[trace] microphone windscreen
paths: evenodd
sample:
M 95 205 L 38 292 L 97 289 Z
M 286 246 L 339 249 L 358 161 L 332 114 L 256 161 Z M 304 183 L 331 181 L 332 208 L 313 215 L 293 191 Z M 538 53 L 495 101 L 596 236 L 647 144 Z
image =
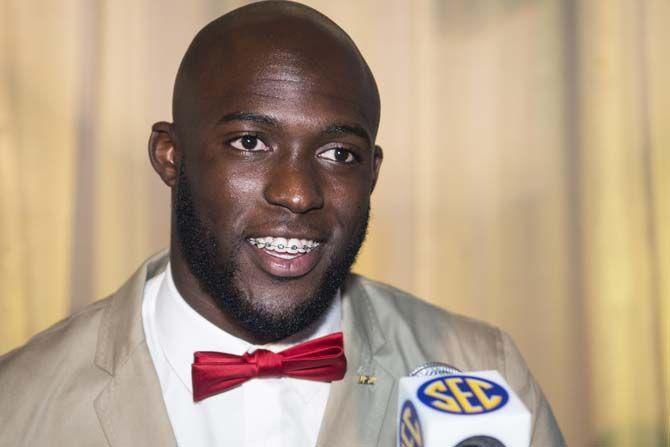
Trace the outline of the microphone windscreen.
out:
M 398 447 L 528 447 L 530 443 L 531 423 L 531 415 L 522 402 L 503 378 L 497 371 L 482 371 L 425 377 L 409 377 L 400 379 L 398 401 Z

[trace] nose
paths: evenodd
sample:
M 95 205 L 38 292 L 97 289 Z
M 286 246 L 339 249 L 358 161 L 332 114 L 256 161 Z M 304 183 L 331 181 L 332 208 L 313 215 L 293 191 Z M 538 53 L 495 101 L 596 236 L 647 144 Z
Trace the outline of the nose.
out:
M 298 158 L 287 158 L 280 161 L 273 167 L 264 191 L 265 200 L 271 204 L 289 209 L 292 213 L 303 214 L 313 210 L 323 208 L 324 200 L 319 180 L 319 176 L 310 160 L 302 160 Z

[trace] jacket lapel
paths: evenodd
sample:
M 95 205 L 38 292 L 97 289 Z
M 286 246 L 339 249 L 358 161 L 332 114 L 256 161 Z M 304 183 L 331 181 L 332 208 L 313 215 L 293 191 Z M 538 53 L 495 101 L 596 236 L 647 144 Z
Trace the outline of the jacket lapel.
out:
M 145 341 L 141 313 L 144 285 L 147 279 L 166 266 L 167 260 L 165 251 L 147 261 L 113 297 L 103 316 L 98 336 L 98 344 L 95 360 L 97 366 L 111 375 L 107 385 L 95 400 L 94 405 L 99 421 L 111 446 L 147 445 L 176 445 L 176 443 L 164 404 L 159 382 Z
M 391 398 L 396 394 L 397 381 L 393 374 L 381 363 L 379 354 L 386 344 L 379 322 L 373 311 L 366 292 L 355 275 L 350 275 L 343 289 L 343 321 L 345 352 L 348 362 L 347 371 L 344 378 L 340 381 L 332 383 L 328 400 L 317 443 L 318 447 L 353 446 L 378 446 L 380 434 L 387 413 L 395 408 Z
M 147 347 L 143 342 L 129 357 L 125 364 L 119 368 L 107 386 L 95 400 L 94 404 L 99 420 L 111 446 L 132 446 L 151 445 L 164 446 L 177 445 L 163 402 L 161 391 Z

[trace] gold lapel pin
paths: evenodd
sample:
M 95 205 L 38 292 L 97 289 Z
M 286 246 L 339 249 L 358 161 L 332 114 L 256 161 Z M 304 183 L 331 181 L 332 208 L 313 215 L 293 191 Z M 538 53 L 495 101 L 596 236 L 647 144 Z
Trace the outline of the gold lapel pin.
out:
M 376 381 L 376 376 L 368 375 L 359 375 L 358 380 L 358 384 L 367 385 L 374 385 Z

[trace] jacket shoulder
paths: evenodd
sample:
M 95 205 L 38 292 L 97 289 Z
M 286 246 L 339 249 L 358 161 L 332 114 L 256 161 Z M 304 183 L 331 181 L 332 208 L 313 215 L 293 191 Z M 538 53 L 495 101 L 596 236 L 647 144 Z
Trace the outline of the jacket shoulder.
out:
M 461 370 L 490 369 L 501 369 L 504 365 L 503 333 L 497 327 L 479 320 L 452 312 L 429 303 L 409 293 L 383 283 L 357 275 L 355 279 L 362 286 L 368 296 L 374 312 L 385 333 L 385 338 L 399 344 L 397 348 L 406 349 L 416 345 L 416 354 L 427 361 L 444 361 Z
M 371 299 L 375 304 L 385 306 L 393 305 L 393 309 L 402 312 L 409 312 L 416 315 L 443 323 L 447 320 L 451 323 L 462 326 L 464 329 L 469 328 L 487 332 L 496 333 L 500 330 L 497 327 L 477 319 L 455 313 L 428 302 L 412 294 L 385 283 L 370 279 L 359 275 L 355 275 L 356 278 L 365 289 Z
M 33 361 L 40 359 L 44 361 L 66 355 L 78 349 L 73 349 L 73 345 L 86 344 L 86 339 L 95 339 L 102 314 L 109 303 L 110 296 L 87 306 L 78 312 L 67 317 L 32 337 L 26 344 L 0 356 L 0 378 L 16 364 L 26 360 Z
M 108 298 L 92 304 L 31 338 L 25 345 L 7 353 L 0 357 L 0 398 L 2 410 L 0 414 L 0 425 L 29 426 L 29 420 L 52 420 L 59 411 L 63 411 L 63 418 L 68 414 L 68 408 L 72 410 L 82 405 L 87 395 L 94 396 L 99 392 L 107 374 L 95 366 L 96 348 L 101 317 L 110 302 Z

